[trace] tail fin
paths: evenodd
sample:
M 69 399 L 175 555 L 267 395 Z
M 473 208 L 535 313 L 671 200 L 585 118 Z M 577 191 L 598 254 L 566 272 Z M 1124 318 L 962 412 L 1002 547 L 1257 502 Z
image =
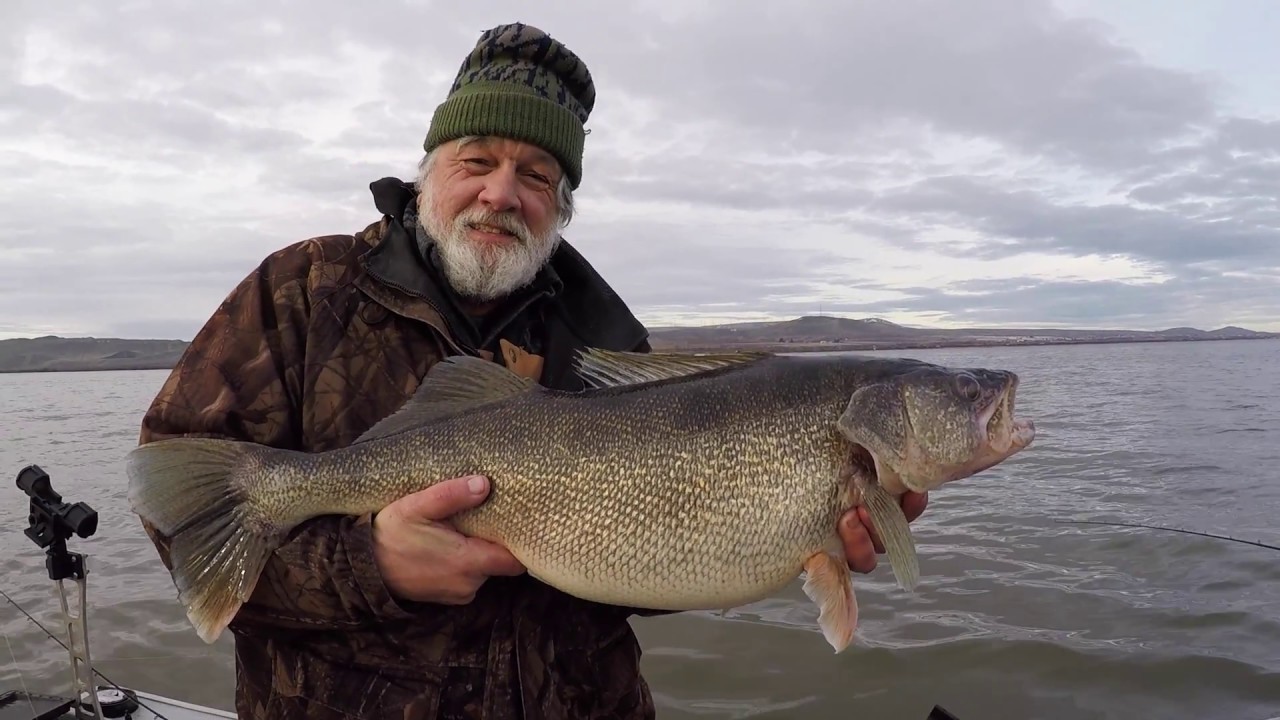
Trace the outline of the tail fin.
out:
M 251 595 L 263 568 L 288 531 L 246 506 L 255 487 L 261 487 L 269 469 L 263 465 L 270 455 L 282 452 L 265 446 L 236 441 L 201 438 L 176 438 L 152 442 L 134 449 L 128 456 L 129 498 L 133 511 L 170 539 L 171 576 L 190 620 L 204 642 L 213 643 Z

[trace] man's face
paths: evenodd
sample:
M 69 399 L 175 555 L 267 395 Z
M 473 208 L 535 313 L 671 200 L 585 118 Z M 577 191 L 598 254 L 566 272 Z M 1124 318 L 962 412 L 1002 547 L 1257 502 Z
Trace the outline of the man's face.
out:
M 456 142 L 447 143 L 438 150 L 421 189 L 418 213 L 426 231 L 436 242 L 447 279 L 461 295 L 483 301 L 499 298 L 528 283 L 554 251 L 559 239 L 556 188 L 562 174 L 554 157 L 534 145 L 501 138 L 483 138 L 461 146 Z

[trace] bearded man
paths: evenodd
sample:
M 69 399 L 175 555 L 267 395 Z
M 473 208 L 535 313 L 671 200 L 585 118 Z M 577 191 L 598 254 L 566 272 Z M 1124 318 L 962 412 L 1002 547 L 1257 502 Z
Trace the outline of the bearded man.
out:
M 410 398 L 431 365 L 452 354 L 481 355 L 552 388 L 583 389 L 570 364 L 580 347 L 648 351 L 647 332 L 607 283 L 560 234 L 573 214 L 573 192 L 579 187 L 586 122 L 596 98 L 591 76 L 577 55 L 536 28 L 516 23 L 483 32 L 431 122 L 416 183 L 386 178 L 371 183 L 373 205 L 383 216 L 356 234 L 311 238 L 272 253 L 234 289 L 196 336 L 143 419 L 141 442 L 186 435 L 223 437 L 315 452 L 343 447 Z M 653 718 L 653 701 L 639 670 L 640 649 L 627 619 L 647 611 L 583 602 L 532 579 L 505 548 L 456 533 L 449 516 L 485 501 L 486 478 L 457 478 L 395 502 L 364 518 L 328 516 L 305 522 L 275 554 L 230 627 L 235 638 L 237 714 L 242 718 Z M 873 569 L 878 548 L 857 513 L 851 513 L 840 523 L 850 566 L 861 573 Z M 923 511 L 923 496 L 910 496 L 904 509 L 912 520 Z M 166 565 L 167 539 L 147 526 Z

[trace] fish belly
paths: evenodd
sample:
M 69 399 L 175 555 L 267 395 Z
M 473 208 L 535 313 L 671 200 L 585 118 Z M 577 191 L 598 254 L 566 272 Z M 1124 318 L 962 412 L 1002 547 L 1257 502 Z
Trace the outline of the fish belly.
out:
M 805 560 L 835 537 L 842 496 L 836 459 L 819 442 L 806 447 L 787 444 L 789 436 L 776 436 L 753 442 L 705 435 L 695 438 L 673 439 L 653 448 L 580 457 L 573 463 L 557 462 L 552 449 L 518 464 L 496 462 L 487 469 L 494 491 L 484 506 L 455 519 L 460 530 L 498 541 L 510 549 L 534 577 L 576 597 L 603 603 L 667 610 L 716 609 L 732 607 L 770 596 L 798 577 Z

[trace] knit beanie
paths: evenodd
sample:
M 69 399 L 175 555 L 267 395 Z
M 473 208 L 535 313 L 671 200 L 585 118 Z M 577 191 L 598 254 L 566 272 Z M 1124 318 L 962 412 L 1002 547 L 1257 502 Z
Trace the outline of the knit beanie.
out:
M 500 25 L 484 32 L 462 64 L 446 100 L 436 108 L 423 146 L 428 152 L 446 141 L 469 135 L 499 136 L 537 145 L 558 159 L 574 190 L 581 181 L 586 122 L 595 102 L 595 88 L 587 67 L 572 51 L 539 29 L 520 23 Z

